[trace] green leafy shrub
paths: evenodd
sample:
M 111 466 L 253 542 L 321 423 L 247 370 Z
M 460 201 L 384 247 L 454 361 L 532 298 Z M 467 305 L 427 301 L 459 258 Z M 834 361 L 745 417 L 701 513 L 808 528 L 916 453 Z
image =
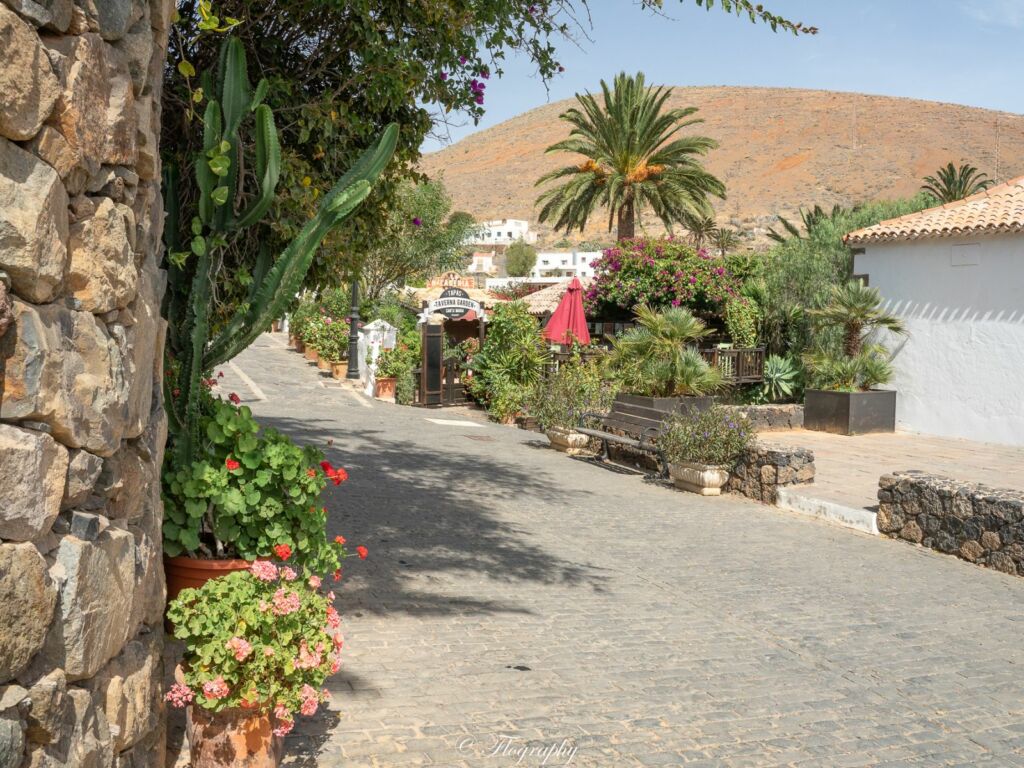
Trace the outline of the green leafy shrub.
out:
M 676 414 L 670 420 L 667 428 L 658 441 L 669 462 L 676 464 L 686 462 L 720 466 L 732 466 L 742 453 L 753 444 L 756 435 L 750 423 L 747 419 L 719 406 L 714 406 L 699 414 Z
M 337 362 L 347 357 L 349 341 L 350 326 L 348 322 L 325 315 L 318 329 L 316 348 L 320 356 L 332 362 Z
M 488 411 L 499 420 L 508 420 L 523 410 L 532 389 L 539 380 L 548 356 L 548 348 L 542 337 L 539 325 L 522 302 L 516 301 L 498 305 L 489 324 L 486 340 L 481 350 L 474 355 L 471 365 L 472 375 L 468 384 L 470 393 L 487 407 Z
M 331 467 L 319 450 L 309 446 L 302 447 L 270 427 L 261 431 L 248 406 L 238 407 L 218 399 L 211 399 L 200 423 L 203 439 L 200 454 L 188 466 L 181 466 L 169 455 L 165 461 L 163 477 L 164 522 L 164 551 L 170 556 L 197 553 L 210 557 L 232 557 L 251 560 L 273 556 L 275 546 L 286 544 L 294 551 L 296 562 L 318 574 L 336 571 L 343 551 L 339 543 L 326 541 L 326 513 L 318 500 L 329 479 L 338 484 L 348 477 L 344 470 Z
M 609 360 L 609 370 L 627 392 L 654 396 L 703 395 L 712 393 L 723 387 L 723 376 L 720 370 L 710 367 L 693 345 L 709 333 L 703 322 L 693 316 L 688 310 L 678 307 L 671 307 L 660 312 L 642 304 L 634 309 L 638 324 L 614 340 L 612 353 Z
M 539 381 L 533 390 L 527 404 L 529 413 L 544 430 L 554 427 L 572 429 L 577 426 L 581 415 L 586 412 L 605 412 L 609 410 L 617 390 L 616 383 L 603 380 L 600 360 L 584 360 L 578 352 L 569 361 L 560 365 L 558 369 Z
M 289 334 L 304 341 L 304 332 L 307 325 L 318 312 L 317 303 L 307 296 L 303 296 L 297 304 L 289 319 Z
M 758 345 L 758 308 L 754 301 L 746 297 L 741 296 L 731 298 L 726 302 L 724 316 L 727 331 L 734 345 L 739 348 L 752 348 Z
M 234 707 L 269 713 L 277 736 L 290 732 L 297 712 L 312 716 L 328 695 L 322 688 L 325 678 L 339 669 L 341 647 L 340 618 L 327 597 L 319 592 L 320 581 L 316 576 L 305 578 L 288 565 L 259 561 L 249 569 L 211 580 L 199 589 L 184 589 L 168 608 L 168 618 L 174 625 L 174 636 L 184 643 L 183 682 L 174 683 L 165 698 L 179 708 L 190 704 L 216 713 Z

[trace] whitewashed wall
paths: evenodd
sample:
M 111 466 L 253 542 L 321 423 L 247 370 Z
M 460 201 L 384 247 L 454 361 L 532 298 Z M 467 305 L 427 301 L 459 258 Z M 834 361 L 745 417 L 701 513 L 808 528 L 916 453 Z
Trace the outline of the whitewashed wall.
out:
M 897 417 L 898 428 L 930 434 L 1005 444 L 1024 445 L 1024 235 L 1006 235 L 971 239 L 938 239 L 870 246 L 855 258 L 855 273 L 869 275 L 870 286 L 878 287 L 890 310 L 903 317 L 911 336 L 902 342 L 895 360 L 896 375 L 891 387 L 898 390 Z

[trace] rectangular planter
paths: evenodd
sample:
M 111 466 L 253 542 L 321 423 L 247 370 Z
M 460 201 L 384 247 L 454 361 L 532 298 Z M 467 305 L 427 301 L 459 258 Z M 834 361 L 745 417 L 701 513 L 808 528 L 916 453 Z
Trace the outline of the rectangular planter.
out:
M 895 431 L 896 390 L 873 390 L 866 392 L 839 392 L 807 389 L 805 393 L 804 429 L 847 435 L 853 435 Z

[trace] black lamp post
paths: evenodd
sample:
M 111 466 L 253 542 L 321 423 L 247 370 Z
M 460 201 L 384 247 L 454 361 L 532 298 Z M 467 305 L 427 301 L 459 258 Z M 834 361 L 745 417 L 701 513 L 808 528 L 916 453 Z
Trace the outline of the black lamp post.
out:
M 350 329 L 348 351 L 348 365 L 346 379 L 353 380 L 360 378 L 358 358 L 359 324 L 359 287 L 358 276 L 353 276 L 351 286 L 351 296 Z

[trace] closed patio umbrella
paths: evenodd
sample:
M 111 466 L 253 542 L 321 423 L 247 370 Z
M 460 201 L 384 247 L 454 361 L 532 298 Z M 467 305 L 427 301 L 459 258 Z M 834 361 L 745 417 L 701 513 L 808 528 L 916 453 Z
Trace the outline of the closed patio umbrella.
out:
M 591 341 L 584 312 L 582 286 L 578 278 L 574 277 L 568 286 L 558 306 L 548 321 L 544 331 L 544 336 L 551 341 L 560 344 L 570 344 L 573 340 L 587 346 Z

